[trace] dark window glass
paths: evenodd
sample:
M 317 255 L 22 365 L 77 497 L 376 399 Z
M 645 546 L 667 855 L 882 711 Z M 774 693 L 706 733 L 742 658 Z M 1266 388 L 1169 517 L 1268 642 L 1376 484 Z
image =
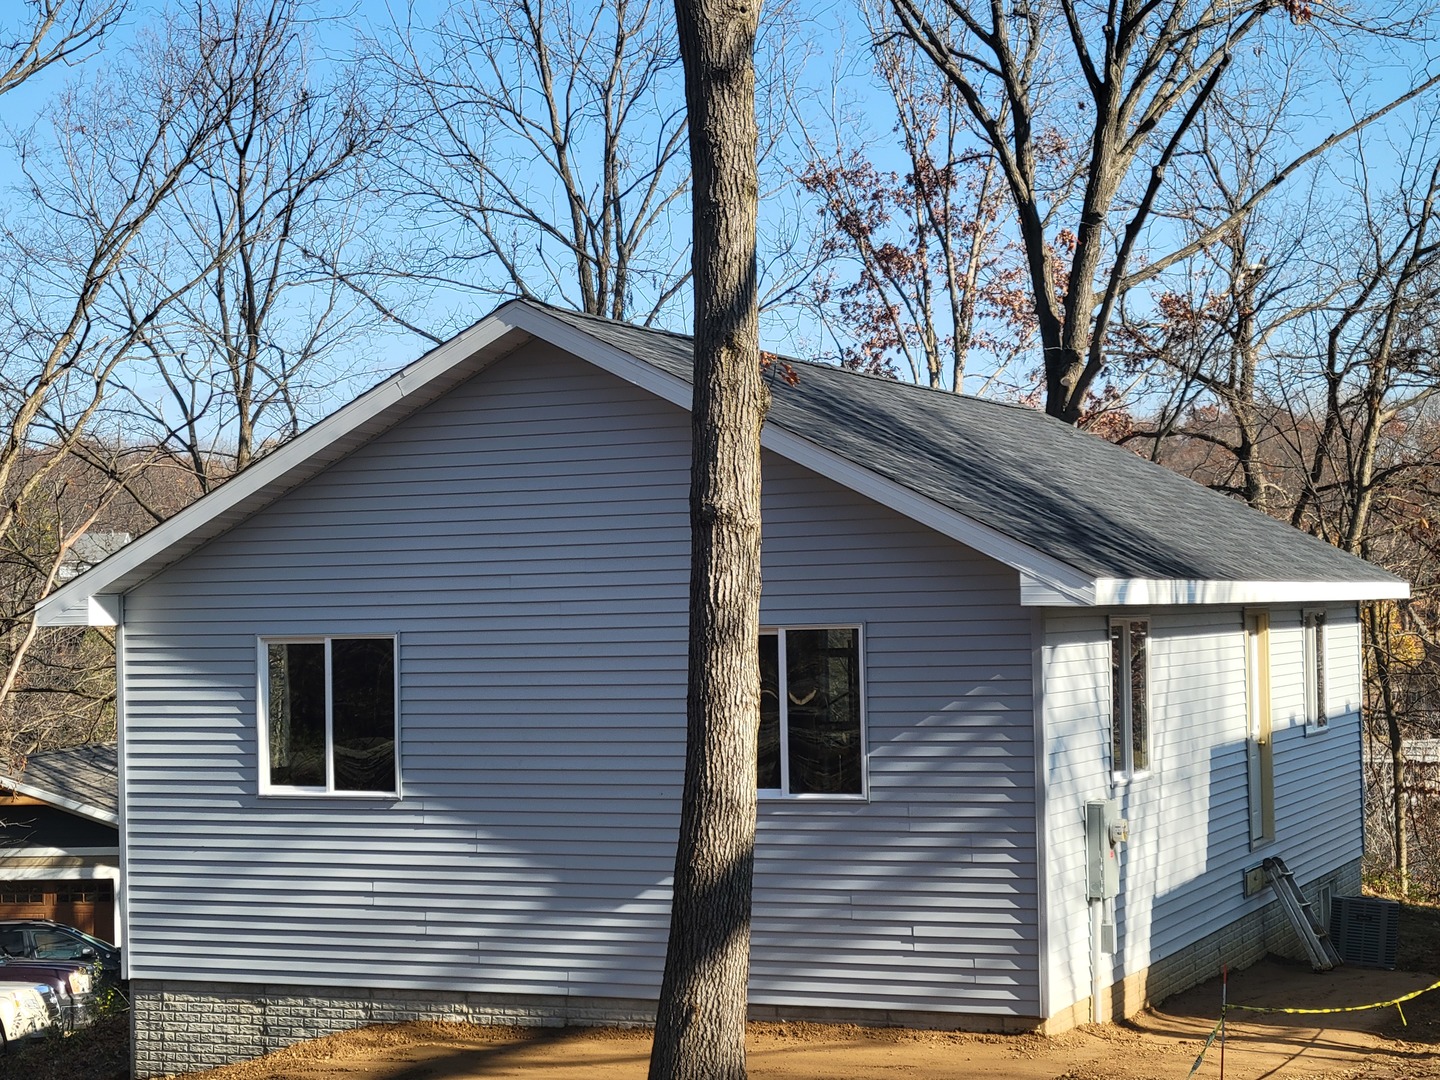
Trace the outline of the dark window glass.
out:
M 782 782 L 781 763 L 778 652 L 778 635 L 764 633 L 759 641 L 760 695 L 760 720 L 757 755 L 757 787 L 762 790 L 780 789 Z
M 1110 629 L 1111 661 L 1111 767 L 1118 773 L 1137 773 L 1148 769 L 1148 698 L 1147 675 L 1148 621 L 1142 620 L 1114 623 Z
M 1110 627 L 1112 704 L 1111 723 L 1111 755 L 1112 769 L 1118 773 L 1126 768 L 1124 749 L 1126 738 L 1126 691 L 1129 681 L 1125 649 L 1125 627 L 1116 623 Z
M 1131 704 L 1130 718 L 1131 726 L 1132 764 L 1135 771 L 1143 771 L 1148 768 L 1147 662 L 1148 624 L 1143 621 L 1130 622 L 1130 643 L 1129 680 Z
M 332 687 L 332 713 L 335 789 L 346 791 L 395 791 L 395 705 L 394 642 L 390 639 L 333 639 L 331 643 Z
M 9 957 L 22 957 L 26 955 L 26 947 L 24 931 L 0 931 L 0 952 Z
M 83 951 L 86 947 L 84 943 L 71 936 L 51 931 L 36 931 L 34 935 L 36 959 L 76 959 L 81 957 Z
M 1328 716 L 1326 696 L 1326 672 L 1325 668 L 1326 650 L 1325 638 L 1326 624 L 1326 612 L 1316 612 L 1312 616 L 1314 631 L 1314 660 L 1315 682 L 1314 687 L 1315 705 L 1314 722 L 1317 727 L 1324 727 L 1328 725 Z
M 793 794 L 862 794 L 862 760 L 858 642 L 856 629 L 792 630 L 786 632 L 786 702 L 789 761 L 789 791 Z
M 325 752 L 325 678 L 324 647 L 323 643 L 277 643 L 268 646 L 269 706 L 269 782 L 276 786 L 322 787 L 326 785 Z

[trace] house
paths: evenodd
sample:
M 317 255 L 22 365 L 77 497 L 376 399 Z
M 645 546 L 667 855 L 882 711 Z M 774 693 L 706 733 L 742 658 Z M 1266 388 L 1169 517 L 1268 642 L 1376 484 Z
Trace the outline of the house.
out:
M 114 745 L 89 745 L 32 753 L 19 768 L 0 769 L 0 919 L 52 919 L 119 944 L 121 940 L 114 902 L 119 880 L 118 805 L 116 749 Z
M 91 530 L 80 535 L 65 553 L 57 572 L 57 579 L 62 582 L 69 581 L 115 552 L 133 539 L 130 532 Z
M 53 594 L 38 611 L 44 625 L 114 624 L 119 642 L 126 945 L 140 1076 L 230 1061 L 358 1023 L 426 1016 L 523 1023 L 648 1021 L 662 968 L 682 771 L 685 691 L 690 340 L 516 301 L 505 305 Z M 1283 945 L 1272 891 L 1244 872 L 1280 855 L 1311 897 L 1358 891 L 1362 839 L 1359 602 L 1408 592 L 1397 578 L 1040 413 L 797 362 L 795 385 L 777 377 L 764 435 L 764 706 L 750 998 L 756 1015 L 995 1029 L 1054 1029 L 1127 1011 Z

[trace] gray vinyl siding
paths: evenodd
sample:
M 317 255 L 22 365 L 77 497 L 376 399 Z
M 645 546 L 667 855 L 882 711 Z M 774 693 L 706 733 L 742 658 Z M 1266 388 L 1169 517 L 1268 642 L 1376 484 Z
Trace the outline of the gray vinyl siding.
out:
M 1043 720 L 1046 830 L 1047 1006 L 1052 1015 L 1090 994 L 1090 923 L 1086 899 L 1084 808 L 1087 800 L 1109 798 L 1109 650 L 1105 617 L 1088 612 L 1047 615 L 1042 653 L 1043 681 Z
M 1361 707 L 1363 688 L 1360 628 L 1355 606 L 1327 607 L 1329 728 L 1307 732 L 1304 721 L 1304 679 L 1300 610 L 1277 611 L 1272 617 L 1272 694 L 1275 735 L 1277 836 L 1284 844 L 1282 855 L 1299 881 L 1305 882 L 1342 861 L 1359 858 L 1363 852 L 1363 795 Z
M 126 597 L 124 679 L 131 977 L 652 998 L 663 960 L 682 764 L 688 552 L 688 415 L 555 350 L 535 345 L 503 361 Z M 861 625 L 863 632 L 869 791 L 867 800 L 764 802 L 760 811 L 751 996 L 756 1003 L 1026 1015 L 1039 1014 L 1030 618 L 1019 607 L 1015 573 L 797 466 L 766 456 L 763 621 L 768 625 Z M 257 796 L 257 636 L 352 633 L 397 635 L 403 796 L 398 799 Z
M 1302 883 L 1361 855 L 1359 634 L 1354 607 L 1331 607 L 1328 616 L 1331 727 L 1322 733 L 1305 733 L 1302 641 L 1299 609 L 1271 611 L 1271 683 L 1277 829 L 1275 841 L 1251 850 L 1248 810 L 1244 640 L 1240 610 L 1170 609 L 1151 613 L 1151 770 L 1148 776 L 1112 785 L 1109 762 L 1109 649 L 1104 615 L 1055 613 L 1046 622 L 1045 728 L 1047 743 L 1048 976 L 1051 1013 L 1090 993 L 1089 919 L 1085 895 L 1083 809 L 1085 800 L 1115 796 L 1130 824 L 1130 841 L 1121 851 L 1121 894 L 1114 904 L 1119 947 L 1105 985 L 1138 971 L 1273 900 L 1269 889 L 1248 900 L 1242 896 L 1241 872 L 1269 855 L 1281 855 Z

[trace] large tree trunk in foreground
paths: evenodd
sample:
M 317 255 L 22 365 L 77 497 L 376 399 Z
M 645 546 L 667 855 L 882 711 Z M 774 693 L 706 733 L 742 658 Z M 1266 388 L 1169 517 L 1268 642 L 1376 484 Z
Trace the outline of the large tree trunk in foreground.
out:
M 753 54 L 759 8 L 713 0 L 676 0 L 685 72 L 693 178 L 693 271 L 695 286 L 695 367 L 690 508 L 692 534 L 686 763 L 668 949 L 650 1068 L 651 1079 L 694 1078 L 733 1080 L 745 1077 L 745 1028 L 756 793 L 756 745 L 759 719 L 758 650 L 760 511 L 759 437 L 766 397 L 759 364 L 756 261 L 757 181 Z

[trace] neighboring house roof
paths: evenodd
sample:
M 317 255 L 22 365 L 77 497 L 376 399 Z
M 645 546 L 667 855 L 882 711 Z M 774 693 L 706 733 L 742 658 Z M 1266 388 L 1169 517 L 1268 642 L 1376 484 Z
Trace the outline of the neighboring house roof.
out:
M 1440 764 L 1440 738 L 1416 738 L 1403 740 L 1403 749 L 1407 762 L 1414 764 Z M 1389 760 L 1389 748 L 1377 748 L 1372 751 L 1371 746 L 1367 741 L 1366 759 Z
M 762 442 L 766 448 L 839 482 L 1018 570 L 1023 604 L 1080 606 L 1337 601 L 1408 596 L 1404 580 L 1145 460 L 1131 452 L 1030 409 L 961 396 L 795 360 L 796 384 L 777 377 Z M 201 546 L 497 360 L 535 339 L 547 342 L 688 409 L 693 347 L 687 337 L 562 311 L 527 301 L 512 301 L 371 390 L 47 598 L 37 612 L 42 625 L 110 624 L 120 619 L 119 596 Z
M 20 770 L 0 769 L 0 787 L 41 800 L 46 803 L 107 824 L 118 825 L 118 775 L 116 745 L 106 744 L 78 746 L 30 754 Z
M 129 532 L 104 531 L 90 531 L 79 536 L 65 554 L 57 576 L 60 581 L 67 581 L 92 568 L 133 539 Z

